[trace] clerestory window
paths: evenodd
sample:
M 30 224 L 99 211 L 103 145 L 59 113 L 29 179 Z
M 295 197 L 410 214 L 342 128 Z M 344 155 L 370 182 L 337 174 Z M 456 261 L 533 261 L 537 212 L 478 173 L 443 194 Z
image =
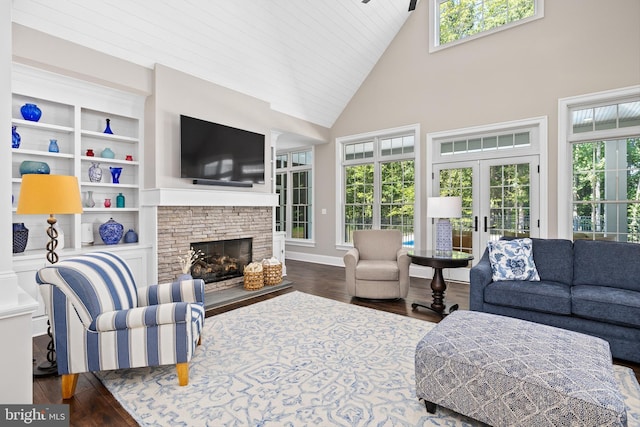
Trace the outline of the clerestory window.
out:
M 430 50 L 433 51 L 486 35 L 543 17 L 543 0 L 431 0 L 431 15 L 434 19 L 433 31 L 430 35 Z

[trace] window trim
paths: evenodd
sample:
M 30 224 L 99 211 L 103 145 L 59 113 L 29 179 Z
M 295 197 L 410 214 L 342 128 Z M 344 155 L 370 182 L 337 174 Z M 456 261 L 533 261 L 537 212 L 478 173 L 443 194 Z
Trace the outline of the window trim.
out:
M 558 238 L 573 240 L 573 227 L 571 215 L 573 202 L 571 189 L 572 181 L 572 155 L 571 151 L 572 143 L 596 139 L 617 139 L 640 134 L 640 126 L 635 126 L 601 131 L 597 131 L 573 134 L 571 123 L 571 112 L 576 109 L 605 104 L 618 103 L 628 100 L 640 98 L 640 85 L 558 99 L 558 148 L 557 157 L 558 161 L 557 170 L 558 179 L 557 212 Z
M 432 30 L 429 31 L 429 52 L 432 53 L 455 46 L 487 36 L 544 18 L 544 0 L 535 0 L 535 11 L 534 15 L 526 18 L 515 21 L 487 30 L 475 34 L 464 38 L 441 45 L 439 43 L 440 22 L 439 21 L 439 0 L 429 0 L 429 4 L 430 22 Z
M 414 244 L 416 249 L 420 249 L 421 223 L 422 214 L 420 200 L 422 192 L 421 167 L 421 145 L 420 124 L 415 124 L 369 132 L 341 137 L 336 138 L 335 143 L 336 148 L 335 152 L 336 156 L 336 176 L 335 199 L 336 208 L 335 215 L 335 248 L 341 250 L 347 250 L 353 247 L 352 243 L 348 243 L 343 240 L 344 218 L 344 185 L 345 181 L 344 168 L 344 148 L 347 144 L 361 142 L 378 138 L 391 137 L 400 134 L 414 133 L 414 151 L 413 153 L 415 180 L 414 232 Z M 372 159 L 396 160 L 409 158 L 401 156 L 393 155 L 381 157 L 377 155 Z M 366 159 L 360 159 L 348 162 L 353 164 L 362 163 L 371 163 L 371 158 Z

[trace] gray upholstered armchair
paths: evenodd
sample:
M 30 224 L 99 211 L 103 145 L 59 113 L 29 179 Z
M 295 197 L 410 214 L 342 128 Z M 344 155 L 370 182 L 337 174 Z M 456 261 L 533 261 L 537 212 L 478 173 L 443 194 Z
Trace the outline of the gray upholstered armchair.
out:
M 362 298 L 377 299 L 393 299 L 404 298 L 408 295 L 409 287 L 409 273 L 410 259 L 402 244 L 402 233 L 398 230 L 354 230 L 353 239 L 354 247 L 344 255 L 347 291 L 349 295 Z

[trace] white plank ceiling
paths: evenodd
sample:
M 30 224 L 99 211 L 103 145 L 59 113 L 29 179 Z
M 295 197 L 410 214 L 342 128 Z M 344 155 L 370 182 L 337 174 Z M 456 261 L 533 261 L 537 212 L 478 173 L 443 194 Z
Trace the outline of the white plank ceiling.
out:
M 17 23 L 149 68 L 158 63 L 269 102 L 273 109 L 330 128 L 409 16 L 409 0 L 371 0 L 367 5 L 357 0 L 56 0 L 13 0 L 12 21 Z

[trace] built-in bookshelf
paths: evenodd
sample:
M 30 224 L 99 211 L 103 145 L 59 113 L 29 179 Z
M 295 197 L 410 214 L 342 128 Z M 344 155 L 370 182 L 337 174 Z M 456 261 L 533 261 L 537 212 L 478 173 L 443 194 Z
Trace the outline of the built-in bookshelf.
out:
M 22 179 L 19 168 L 23 161 L 47 162 L 51 174 L 72 175 L 78 178 L 83 204 L 83 213 L 72 215 L 56 215 L 58 232 L 63 236 L 56 252 L 63 258 L 81 253 L 99 250 L 117 251 L 130 260 L 137 279 L 146 281 L 145 261 L 152 244 L 144 241 L 144 224 L 141 220 L 140 204 L 143 170 L 141 159 L 143 146 L 144 97 L 93 84 L 14 63 L 12 74 L 12 124 L 20 136 L 20 146 L 12 149 L 12 219 L 14 223 L 23 223 L 30 230 L 25 252 L 13 254 L 14 265 L 21 287 L 38 300 L 39 293 L 33 279 L 35 271 L 45 265 L 47 215 L 20 215 L 16 212 Z M 99 236 L 99 226 L 112 218 L 123 225 L 125 234 L 131 228 L 139 235 L 139 243 L 126 243 L 122 241 L 116 245 L 105 245 Z M 36 104 L 43 114 L 38 121 L 24 120 L 20 110 L 25 103 Z M 100 182 L 91 182 L 88 170 L 95 164 L 103 171 Z M 110 168 L 122 168 L 118 183 L 113 182 Z M 88 225 L 92 228 L 93 245 L 88 243 L 87 234 L 81 231 Z M 50 152 L 50 139 L 57 140 L 58 152 Z M 117 196 L 124 196 L 124 207 L 117 207 Z M 88 205 L 88 196 L 91 192 L 94 206 Z M 111 133 L 105 133 L 108 118 Z M 107 157 L 105 150 L 113 152 L 113 157 Z M 110 199 L 111 207 L 105 206 L 105 199 Z M 45 313 L 41 310 L 34 317 Z

